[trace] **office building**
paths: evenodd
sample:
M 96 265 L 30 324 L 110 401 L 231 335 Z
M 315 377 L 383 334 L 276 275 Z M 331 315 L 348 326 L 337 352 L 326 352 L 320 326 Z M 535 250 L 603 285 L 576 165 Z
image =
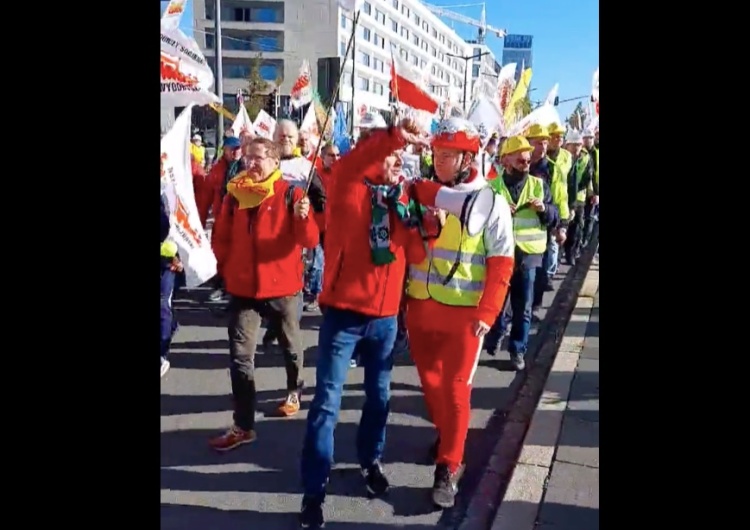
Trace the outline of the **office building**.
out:
M 480 44 L 473 40 L 466 41 L 472 46 L 472 50 L 471 55 L 473 55 L 471 70 L 471 82 L 470 86 L 471 90 L 470 95 L 479 94 L 494 95 L 497 91 L 497 81 L 501 66 L 496 59 L 494 54 L 486 44 Z
M 517 63 L 516 74 L 516 82 L 518 82 L 522 73 L 522 68 L 532 68 L 533 64 L 532 48 L 533 40 L 533 36 L 529 35 L 505 35 L 504 42 L 502 60 L 502 64 Z
M 351 14 L 340 9 L 336 0 L 287 0 L 274 2 L 251 0 L 222 0 L 223 88 L 227 108 L 237 107 L 234 99 L 238 89 L 246 89 L 252 57 L 262 54 L 261 76 L 273 86 L 279 79 L 281 96 L 288 96 L 303 61 L 309 60 L 314 83 L 323 98 L 330 98 L 340 70 L 344 71 L 339 92 L 341 101 L 351 102 L 353 85 L 355 110 L 360 113 L 368 109 L 389 110 L 389 91 L 391 48 L 412 64 L 424 70 L 427 83 L 433 93 L 441 97 L 448 96 L 448 87 L 454 87 L 454 94 L 463 94 L 465 61 L 458 57 L 472 55 L 473 48 L 417 0 L 367 0 L 363 3 L 355 40 L 355 60 L 342 61 L 352 26 Z M 214 0 L 194 0 L 195 37 L 210 63 L 214 64 L 213 16 Z

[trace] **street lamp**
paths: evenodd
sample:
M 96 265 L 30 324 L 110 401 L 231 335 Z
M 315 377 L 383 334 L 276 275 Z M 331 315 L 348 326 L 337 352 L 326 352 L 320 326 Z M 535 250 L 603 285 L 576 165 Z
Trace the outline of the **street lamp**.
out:
M 490 53 L 489 51 L 484 51 L 470 56 L 465 56 L 447 53 L 444 55 L 451 57 L 462 59 L 466 62 L 465 67 L 464 75 L 463 94 L 463 109 L 465 113 L 467 109 L 466 101 L 467 97 L 468 71 L 469 61 L 473 59 L 479 58 Z

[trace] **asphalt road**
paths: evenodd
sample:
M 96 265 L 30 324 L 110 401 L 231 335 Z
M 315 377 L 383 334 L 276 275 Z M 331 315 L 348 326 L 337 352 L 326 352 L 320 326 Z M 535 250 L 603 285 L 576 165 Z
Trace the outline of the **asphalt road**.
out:
M 172 367 L 161 383 L 161 530 L 294 530 L 301 499 L 298 468 L 306 415 L 304 408 L 311 398 L 311 390 L 303 396 L 303 411 L 292 419 L 270 418 L 257 422 L 258 441 L 225 454 L 218 454 L 208 448 L 206 440 L 231 424 L 231 397 L 228 370 L 228 351 L 224 313 L 219 309 L 211 310 L 199 301 L 207 292 L 195 289 L 178 297 L 180 327 L 171 354 Z M 484 352 L 474 381 L 472 422 L 465 454 L 467 465 L 456 508 L 443 513 L 433 510 L 428 497 L 434 467 L 424 464 L 427 451 L 435 436 L 432 426 L 428 423 L 416 371 L 408 358 L 400 358 L 393 374 L 391 411 L 384 467 L 393 487 L 387 499 L 367 501 L 356 461 L 354 437 L 363 399 L 363 368 L 350 369 L 336 435 L 335 468 L 331 478 L 325 512 L 330 530 L 432 529 L 436 527 L 455 528 L 460 522 L 502 427 L 503 410 L 508 406 L 514 379 L 521 379 L 510 368 L 507 351 L 494 359 Z M 271 412 L 284 396 L 284 373 L 281 355 L 259 350 L 256 360 L 260 407 Z M 319 315 L 309 314 L 303 318 L 306 353 L 304 379 L 309 387 L 313 385 Z M 558 286 L 568 267 L 562 266 L 554 285 Z M 545 295 L 545 308 L 550 306 L 556 291 Z

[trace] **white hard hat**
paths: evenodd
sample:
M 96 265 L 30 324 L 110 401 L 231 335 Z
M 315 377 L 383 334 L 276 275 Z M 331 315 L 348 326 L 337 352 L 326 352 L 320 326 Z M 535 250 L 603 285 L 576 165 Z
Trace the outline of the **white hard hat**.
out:
M 570 129 L 565 138 L 565 144 L 583 144 L 582 137 L 580 132 L 574 129 Z
M 380 129 L 388 127 L 385 120 L 380 113 L 373 111 L 366 113 L 361 119 L 359 124 L 359 128 L 364 130 L 373 129 Z
M 197 140 L 202 141 L 202 138 L 200 134 L 195 134 L 192 136 L 192 140 L 194 141 Z
M 585 130 L 584 129 L 582 137 L 585 138 L 593 138 L 595 135 L 593 131 L 589 129 Z

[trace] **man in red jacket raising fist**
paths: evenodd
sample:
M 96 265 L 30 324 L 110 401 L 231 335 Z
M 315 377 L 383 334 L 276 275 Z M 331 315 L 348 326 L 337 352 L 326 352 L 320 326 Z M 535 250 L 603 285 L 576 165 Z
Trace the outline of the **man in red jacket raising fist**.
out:
M 323 287 L 319 299 L 324 315 L 319 334 L 315 394 L 308 414 L 301 466 L 304 493 L 300 523 L 303 528 L 320 528 L 323 524 L 322 504 L 333 458 L 334 432 L 340 408 L 343 388 L 355 347 L 360 355 L 360 365 L 365 368 L 365 399 L 357 439 L 358 460 L 370 495 L 379 495 L 388 491 L 389 485 L 380 464 L 385 442 L 385 430 L 389 409 L 392 352 L 397 332 L 397 316 L 402 296 L 407 262 L 421 263 L 425 256 L 423 243 L 404 204 L 405 194 L 398 172 L 386 171 L 385 159 L 408 143 L 423 144 L 418 136 L 419 130 L 411 120 L 404 120 L 399 126 L 375 131 L 332 166 L 327 189 L 327 217 Z

